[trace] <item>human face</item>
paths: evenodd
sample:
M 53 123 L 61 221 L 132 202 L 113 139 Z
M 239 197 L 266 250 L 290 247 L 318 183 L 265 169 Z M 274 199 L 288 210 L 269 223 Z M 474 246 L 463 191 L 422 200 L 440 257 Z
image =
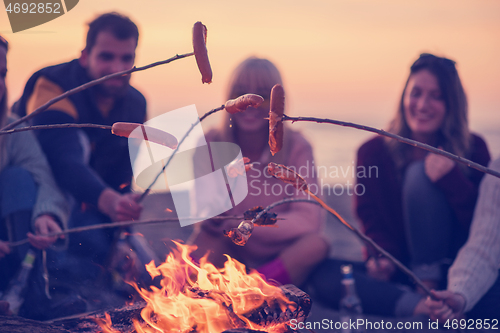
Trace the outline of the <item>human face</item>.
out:
M 428 140 L 435 136 L 438 132 L 443 124 L 446 113 L 446 106 L 436 76 L 427 70 L 420 70 L 410 76 L 405 92 L 403 100 L 405 118 L 414 138 L 418 140 Z
M 7 51 L 4 47 L 0 46 L 0 100 L 2 100 L 4 96 L 6 90 L 6 86 L 5 82 L 7 71 L 7 64 L 6 55 Z
M 268 120 L 266 119 L 268 116 L 270 104 L 270 89 L 251 89 L 249 90 L 243 90 L 238 96 L 250 93 L 256 94 L 261 96 L 264 98 L 264 102 L 257 108 L 252 107 L 248 107 L 245 111 L 234 114 L 232 118 L 239 131 L 250 133 L 259 132 L 265 130 L 267 131 L 268 124 Z
M 97 79 L 104 76 L 133 68 L 135 57 L 135 51 L 137 43 L 136 39 L 132 37 L 124 40 L 117 39 L 110 31 L 101 31 L 97 36 L 95 44 L 90 51 L 86 50 L 82 51 L 82 55 L 79 62 L 87 69 L 88 76 L 92 79 Z M 100 89 L 103 94 L 114 97 L 122 95 L 129 85 L 130 75 L 126 75 L 108 80 L 100 84 Z

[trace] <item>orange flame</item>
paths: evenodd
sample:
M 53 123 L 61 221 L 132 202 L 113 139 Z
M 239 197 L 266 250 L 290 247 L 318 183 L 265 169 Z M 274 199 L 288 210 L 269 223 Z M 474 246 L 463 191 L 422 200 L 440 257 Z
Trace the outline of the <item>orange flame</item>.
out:
M 150 290 L 135 287 L 140 294 L 147 302 L 147 306 L 142 310 L 141 314 L 146 326 L 134 321 L 134 326 L 137 332 L 152 333 L 172 331 L 179 332 L 188 332 L 193 331 L 210 333 L 215 332 L 219 333 L 225 330 L 238 327 L 245 327 L 258 330 L 264 328 L 250 321 L 246 316 L 266 302 L 277 304 L 282 311 L 297 305 L 285 297 L 280 288 L 267 284 L 263 278 L 254 270 L 247 275 L 245 265 L 228 256 L 224 268 L 218 269 L 206 260 L 206 256 L 201 259 L 199 265 L 195 264 L 190 257 L 190 253 L 197 247 L 175 243 L 177 247 L 167 258 L 165 262 L 158 267 L 152 262 L 145 266 L 152 278 L 162 276 L 161 289 L 152 286 Z M 274 327 L 264 327 L 267 332 L 283 332 L 286 328 L 285 324 L 275 324 Z
M 100 318 L 96 318 L 95 320 L 98 325 L 102 328 L 102 333 L 120 333 L 119 331 L 115 330 L 111 327 L 112 325 L 111 319 L 109 314 L 107 313 L 105 313 L 105 317 L 104 319 Z

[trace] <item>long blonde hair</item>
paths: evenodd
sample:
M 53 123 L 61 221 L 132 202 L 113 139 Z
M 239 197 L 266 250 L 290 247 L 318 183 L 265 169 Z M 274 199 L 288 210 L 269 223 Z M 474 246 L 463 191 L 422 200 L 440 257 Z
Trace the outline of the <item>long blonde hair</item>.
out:
M 438 134 L 438 141 L 437 146 L 441 146 L 445 150 L 462 157 L 468 157 L 470 149 L 470 142 L 471 138 L 468 126 L 468 108 L 467 99 L 462 84 L 455 66 L 455 62 L 449 59 L 425 53 L 421 55 L 411 66 L 410 73 L 402 93 L 397 112 L 389 127 L 389 132 L 405 137 L 411 138 L 411 131 L 405 118 L 404 107 L 404 98 L 410 77 L 414 74 L 422 70 L 427 70 L 435 76 L 438 82 L 446 108 L 446 115 Z M 386 143 L 389 147 L 392 156 L 398 169 L 402 169 L 412 160 L 411 151 L 412 147 L 391 139 L 386 139 Z
M 243 61 L 232 73 L 228 86 L 227 95 L 227 99 L 234 99 L 241 95 L 248 93 L 254 93 L 260 95 L 265 98 L 265 103 L 269 103 L 270 94 L 272 87 L 276 84 L 282 84 L 282 79 L 279 71 L 273 63 L 266 59 L 254 57 L 250 57 Z M 231 123 L 231 115 L 226 112 L 220 128 L 223 138 L 226 140 L 237 143 L 235 133 L 238 129 L 236 123 Z

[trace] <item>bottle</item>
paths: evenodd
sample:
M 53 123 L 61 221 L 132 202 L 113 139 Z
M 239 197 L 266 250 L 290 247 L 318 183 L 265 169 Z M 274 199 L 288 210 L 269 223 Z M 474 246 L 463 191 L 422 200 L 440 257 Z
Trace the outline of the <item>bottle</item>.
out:
M 18 273 L 15 278 L 11 280 L 7 289 L 3 297 L 3 300 L 8 302 L 10 306 L 10 311 L 15 315 L 17 315 L 24 301 L 24 297 L 23 292 L 27 285 L 28 279 L 34 263 L 36 255 L 33 249 L 29 248 L 23 261 L 21 267 Z
M 353 323 L 357 323 L 357 320 L 361 318 L 362 310 L 361 302 L 356 292 L 355 283 L 352 272 L 352 265 L 343 265 L 341 268 L 342 278 L 341 282 L 342 286 L 342 297 L 339 304 L 340 320 L 342 324 L 341 332 L 346 333 L 357 333 L 365 331 Z

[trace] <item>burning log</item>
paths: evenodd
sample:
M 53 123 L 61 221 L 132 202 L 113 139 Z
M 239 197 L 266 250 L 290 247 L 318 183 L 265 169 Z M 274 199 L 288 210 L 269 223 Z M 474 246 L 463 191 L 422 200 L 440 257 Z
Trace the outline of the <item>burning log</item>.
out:
M 98 323 L 106 321 L 106 314 L 109 315 L 113 330 L 124 333 L 133 333 L 137 332 L 134 326 L 134 320 L 138 321 L 139 325 L 144 325 L 144 321 L 140 320 L 140 314 L 146 303 L 141 301 L 132 305 L 126 306 L 122 308 L 109 310 L 108 311 L 74 316 L 50 321 L 51 325 L 41 324 L 41 326 L 47 327 L 47 331 L 40 331 L 40 333 L 87 332 L 102 332 L 102 328 Z M 261 306 L 244 315 L 249 320 L 259 326 L 266 328 L 272 328 L 281 325 L 284 329 L 292 319 L 303 322 L 311 310 L 312 303 L 309 295 L 293 285 L 286 285 L 279 287 L 284 295 L 291 303 L 282 308 L 279 306 L 279 302 L 272 300 L 265 301 Z M 231 306 L 224 305 L 228 315 L 235 328 L 223 331 L 226 333 L 252 333 L 261 331 L 248 328 L 244 320 L 240 319 Z M 207 299 L 220 299 L 220 292 L 215 290 L 209 291 L 194 287 L 190 289 L 197 297 Z M 12 331 L 8 332 L 27 332 L 27 330 Z
M 141 301 L 135 304 L 116 309 L 112 309 L 105 311 L 82 314 L 69 317 L 61 318 L 50 321 L 49 323 L 64 330 L 64 332 L 102 332 L 101 326 L 98 323 L 106 320 L 106 314 L 108 314 L 113 324 L 113 329 L 123 333 L 131 333 L 135 332 L 133 324 L 133 320 L 139 318 L 140 314 L 146 303 Z
M 261 331 L 253 330 L 245 328 L 237 328 L 239 329 L 234 329 L 226 330 L 222 333 L 263 333 L 266 331 Z
M 170 331 L 183 332 L 218 333 L 231 329 L 265 330 L 269 333 L 287 331 L 290 320 L 304 321 L 311 309 L 311 301 L 308 295 L 292 285 L 278 287 L 268 284 L 258 272 L 254 271 L 247 273 L 246 266 L 228 256 L 224 268 L 217 268 L 207 261 L 207 257 L 200 258 L 199 263 L 193 261 L 190 256 L 195 247 L 174 242 L 177 247 L 169 255 L 164 263 L 158 266 L 151 262 L 145 266 L 152 278 L 161 277 L 161 289 L 155 286 L 145 289 L 133 284 L 140 295 L 146 302 L 140 303 L 104 313 L 95 313 L 67 318 L 51 322 L 74 332 L 104 332 L 108 333 L 127 332 L 153 333 Z
M 33 320 L 26 319 L 21 317 L 13 316 L 0 316 L 0 332 L 19 333 L 67 333 L 72 332 L 63 328 Z
M 262 306 L 252 311 L 252 312 L 245 316 L 251 321 L 261 326 L 266 327 L 289 323 L 293 318 L 300 322 L 306 319 L 311 309 L 312 303 L 309 295 L 293 285 L 289 284 L 280 287 L 283 293 L 292 304 L 287 306 L 283 310 L 278 303 L 265 301 Z

